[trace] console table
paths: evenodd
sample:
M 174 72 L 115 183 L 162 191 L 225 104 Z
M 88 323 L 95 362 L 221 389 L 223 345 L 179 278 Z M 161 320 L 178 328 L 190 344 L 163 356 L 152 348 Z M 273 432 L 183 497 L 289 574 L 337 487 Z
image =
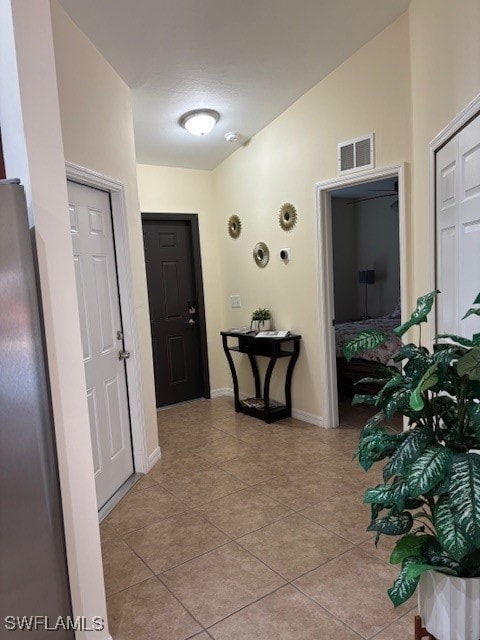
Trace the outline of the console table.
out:
M 221 332 L 223 348 L 231 371 L 233 382 L 235 408 L 236 412 L 240 412 L 263 420 L 268 424 L 291 416 L 291 383 L 294 367 L 299 355 L 301 335 L 293 334 L 283 337 L 256 338 L 254 333 L 242 334 L 234 332 L 225 331 Z M 238 352 L 246 354 L 249 360 L 255 385 L 255 398 L 240 401 L 238 379 L 232 352 Z M 270 381 L 276 363 L 279 358 L 289 358 L 285 380 L 285 404 L 273 403 L 270 399 Z M 256 356 L 268 357 L 269 361 L 265 375 L 262 396 L 261 381 Z M 237 340 L 234 344 L 229 344 L 229 338 Z

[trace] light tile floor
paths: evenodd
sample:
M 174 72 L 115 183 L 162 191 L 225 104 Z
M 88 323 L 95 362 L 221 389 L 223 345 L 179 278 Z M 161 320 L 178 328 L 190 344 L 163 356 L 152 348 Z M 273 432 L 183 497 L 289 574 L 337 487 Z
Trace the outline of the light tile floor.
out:
M 361 503 L 364 489 L 380 482 L 380 470 L 365 474 L 351 456 L 358 442 L 359 427 L 371 413 L 371 408 L 341 406 L 342 428 L 329 431 L 292 419 L 271 425 L 234 412 L 231 398 L 196 401 L 158 412 L 158 421 L 162 458 L 121 502 L 101 526 L 110 629 L 115 640 L 303 640 L 352 640 L 356 639 L 405 640 L 413 637 L 414 600 L 394 610 L 385 592 L 398 572 L 387 562 L 392 543 L 384 542 L 375 549 L 372 536 L 365 531 L 369 517 L 368 508 Z

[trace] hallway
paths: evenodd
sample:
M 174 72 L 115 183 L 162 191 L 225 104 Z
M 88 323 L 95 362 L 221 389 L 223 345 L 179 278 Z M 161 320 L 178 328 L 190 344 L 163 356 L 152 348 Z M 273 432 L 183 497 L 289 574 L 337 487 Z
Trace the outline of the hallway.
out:
M 380 471 L 365 474 L 356 461 L 351 460 L 359 436 L 358 419 L 367 416 L 368 408 L 343 409 L 341 429 L 326 430 L 292 419 L 270 425 L 234 412 L 231 399 L 222 397 L 210 401 L 201 400 L 157 412 L 162 459 L 131 491 L 101 525 L 102 543 L 110 628 L 114 640 L 209 640 L 352 640 L 360 638 L 382 640 L 405 640 L 413 636 L 413 618 L 416 611 L 415 597 L 395 611 L 385 592 L 397 574 L 397 567 L 389 566 L 390 541 L 383 538 L 375 550 L 372 534 L 366 532 L 370 509 L 361 503 L 364 488 L 380 483 Z

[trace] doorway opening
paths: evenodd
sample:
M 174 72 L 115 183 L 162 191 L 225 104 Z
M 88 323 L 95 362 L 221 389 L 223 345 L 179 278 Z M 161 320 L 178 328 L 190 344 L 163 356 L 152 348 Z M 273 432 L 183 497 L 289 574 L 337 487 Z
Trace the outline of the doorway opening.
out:
M 205 312 L 198 218 L 197 214 L 142 213 L 142 219 L 151 326 L 156 402 L 156 409 L 201 397 L 210 398 Z
M 331 192 L 331 199 L 335 336 L 337 386 L 340 425 L 361 426 L 372 413 L 372 409 L 363 405 L 351 406 L 354 393 L 377 393 L 378 387 L 374 384 L 359 384 L 363 378 L 374 377 L 379 364 L 390 365 L 392 357 L 401 346 L 401 341 L 394 333 L 394 328 L 401 324 L 399 232 L 398 182 L 396 178 L 385 178 L 381 180 L 340 188 Z M 362 354 L 348 362 L 343 355 L 343 347 L 348 340 L 364 330 L 380 330 L 390 337 L 388 342 L 378 348 Z
M 342 417 L 342 425 L 356 421 L 351 411 L 351 396 L 357 390 L 353 383 L 362 378 L 371 376 L 372 372 L 385 358 L 387 364 L 396 348 L 393 343 L 377 354 L 369 353 L 348 365 L 342 353 L 342 344 L 363 329 L 381 327 L 393 335 L 393 328 L 401 324 L 403 304 L 407 299 L 404 186 L 404 165 L 395 165 L 379 170 L 366 171 L 359 175 L 339 178 L 317 185 L 317 211 L 319 290 L 322 317 L 321 328 L 321 347 L 325 357 L 325 379 L 323 399 L 323 414 L 325 427 L 337 427 Z M 370 392 L 365 388 L 357 391 Z

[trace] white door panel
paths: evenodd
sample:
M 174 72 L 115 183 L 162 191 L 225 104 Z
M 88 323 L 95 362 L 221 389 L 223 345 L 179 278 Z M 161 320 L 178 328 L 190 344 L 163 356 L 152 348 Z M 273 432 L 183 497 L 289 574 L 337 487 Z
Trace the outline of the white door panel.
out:
M 451 257 L 456 255 L 457 240 L 456 233 L 456 226 L 441 229 L 439 235 L 439 246 L 438 277 L 441 284 L 441 295 L 438 299 L 438 305 L 439 327 L 441 333 L 447 333 L 456 334 L 458 317 L 457 314 L 456 305 L 451 302 L 456 300 L 457 290 L 457 284 L 456 271 L 451 268 Z
M 125 364 L 118 356 L 123 347 L 122 330 L 109 196 L 106 192 L 68 181 L 69 207 L 84 360 L 98 508 L 106 502 L 133 472 L 132 452 Z
M 458 302 L 457 298 L 458 266 L 458 238 L 457 221 L 458 199 L 458 139 L 454 139 L 439 151 L 437 157 L 437 286 L 442 292 L 438 299 L 437 314 L 439 333 L 458 334 Z
M 480 290 L 480 117 L 477 117 L 439 151 L 436 158 L 437 194 L 437 284 L 442 293 L 439 300 L 438 314 L 439 332 L 452 333 L 468 337 L 480 331 L 480 319 L 477 315 L 461 320 L 465 312 L 469 309 Z

